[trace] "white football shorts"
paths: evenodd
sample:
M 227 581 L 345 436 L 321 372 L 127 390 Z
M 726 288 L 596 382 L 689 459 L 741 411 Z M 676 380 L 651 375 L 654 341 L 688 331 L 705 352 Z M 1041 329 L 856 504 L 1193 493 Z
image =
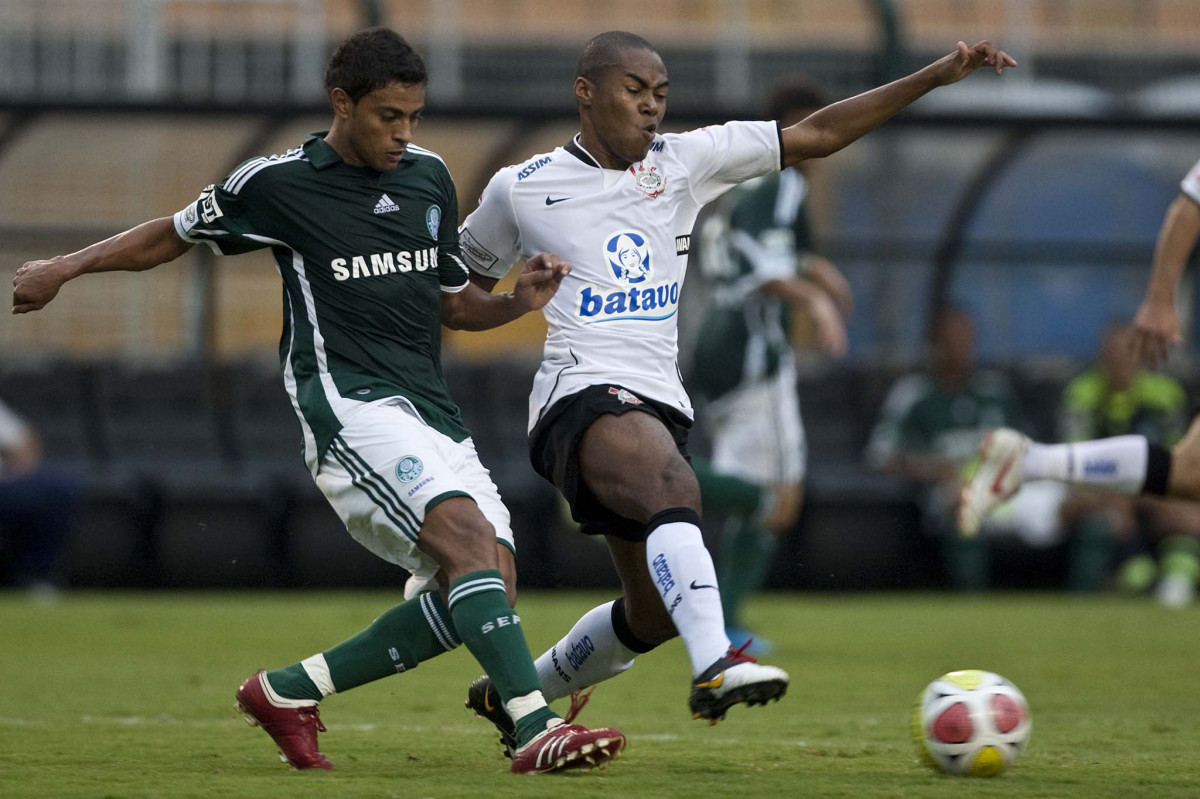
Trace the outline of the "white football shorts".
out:
M 716 471 L 734 475 L 762 486 L 801 484 L 806 473 L 807 447 L 796 388 L 797 377 L 793 363 L 785 358 L 776 374 L 764 380 L 741 386 L 710 404 L 708 413 L 713 442 L 712 466 Z
M 487 469 L 482 466 L 470 437 L 459 443 L 424 423 L 403 398 L 394 398 L 368 404 L 343 420 L 343 426 L 323 460 L 316 482 L 355 540 L 376 555 L 411 572 L 405 596 L 433 586 L 439 565 L 417 547 L 417 538 L 427 512 L 446 499 L 463 496 L 472 498 L 494 528 L 497 541 L 516 553 L 509 514 Z

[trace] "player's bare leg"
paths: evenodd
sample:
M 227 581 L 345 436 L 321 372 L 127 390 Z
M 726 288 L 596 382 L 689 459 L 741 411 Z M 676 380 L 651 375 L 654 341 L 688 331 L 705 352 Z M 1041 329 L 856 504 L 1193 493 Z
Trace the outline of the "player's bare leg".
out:
M 616 564 L 629 574 L 622 574 L 629 625 L 634 632 L 642 631 L 651 639 L 666 635 L 668 620 L 683 638 L 692 664 L 693 682 L 689 703 L 695 717 L 720 720 L 730 706 L 742 702 L 757 704 L 785 694 L 789 677 L 780 669 L 760 665 L 731 646 L 726 636 L 716 573 L 699 528 L 700 490 L 694 473 L 682 457 L 669 431 L 654 415 L 636 410 L 621 415 L 602 415 L 586 430 L 579 448 L 579 468 L 590 491 L 609 509 L 624 517 L 646 524 L 645 557 L 637 564 L 626 558 Z M 653 591 L 667 618 L 647 607 L 649 591 Z
M 1191 422 L 1183 438 L 1172 447 L 1167 485 L 1167 495 L 1172 497 L 1200 501 L 1200 415 Z

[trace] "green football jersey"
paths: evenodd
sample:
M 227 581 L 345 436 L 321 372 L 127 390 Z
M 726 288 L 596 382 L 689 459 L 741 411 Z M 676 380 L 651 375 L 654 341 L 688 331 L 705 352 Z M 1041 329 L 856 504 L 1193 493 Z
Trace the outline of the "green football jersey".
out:
M 790 356 L 790 307 L 782 299 L 764 294 L 759 289 L 768 281 L 801 276 L 804 253 L 813 251 L 813 240 L 805 204 L 807 185 L 799 170 L 789 169 L 741 184 L 727 196 L 700 229 L 701 267 L 711 293 L 696 345 L 692 388 L 712 400 L 744 384 L 765 379 L 777 373 L 781 360 Z
M 988 430 L 1003 426 L 1020 428 L 1023 424 L 1018 401 L 1006 377 L 998 372 L 977 371 L 971 377 L 968 385 L 958 392 L 947 391 L 925 374 L 913 374 L 900 379 L 890 390 L 868 446 L 868 458 L 875 466 L 881 466 L 894 456 L 904 453 L 934 455 L 967 464 L 974 458 L 983 436 Z
M 390 397 L 401 397 L 431 426 L 459 442 L 470 435 L 449 393 L 440 363 L 441 292 L 458 292 L 468 285 L 468 272 L 459 258 L 456 193 L 445 163 L 434 153 L 411 144 L 395 170 L 383 172 L 347 165 L 317 132 L 300 147 L 281 155 L 251 159 L 234 170 L 222 183 L 207 187 L 196 201 L 174 215 L 176 230 L 186 241 L 207 243 L 216 253 L 229 255 L 270 247 L 283 282 L 284 328 L 279 349 L 285 385 L 299 416 L 304 435 L 306 461 L 314 474 L 347 415 L 369 402 Z
M 1127 389 L 1119 392 L 1113 389 L 1105 372 L 1096 367 L 1074 378 L 1064 390 L 1059 423 L 1061 440 L 1073 442 L 1129 434 L 1144 435 L 1152 442 L 1171 447 L 1183 436 L 1187 422 L 1187 394 L 1179 383 L 1167 375 L 1144 372 L 1137 375 Z

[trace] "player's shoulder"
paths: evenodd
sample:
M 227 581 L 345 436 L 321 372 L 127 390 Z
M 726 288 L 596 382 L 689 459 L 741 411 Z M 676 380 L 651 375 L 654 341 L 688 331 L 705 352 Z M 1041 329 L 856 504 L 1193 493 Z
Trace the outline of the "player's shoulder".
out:
M 229 173 L 220 186 L 228 193 L 237 195 L 242 193 L 252 186 L 255 191 L 267 188 L 299 170 L 307 167 L 308 157 L 302 148 L 297 147 L 283 153 L 253 157 L 245 161 Z
M 434 151 L 409 142 L 406 148 L 405 156 L 410 158 L 416 166 L 427 170 L 434 174 L 449 176 L 449 169 L 443 157 Z
M 731 137 L 760 134 L 768 129 L 774 130 L 777 126 L 774 122 L 734 120 L 723 123 L 704 126 L 680 132 L 670 132 L 657 135 L 651 149 L 666 153 L 697 146 L 710 146 L 714 140 Z
M 898 378 L 892 385 L 888 392 L 884 405 L 885 412 L 891 415 L 900 415 L 904 414 L 923 400 L 933 395 L 934 391 L 934 385 L 932 380 L 925 372 L 913 372 Z
M 572 158 L 563 147 L 558 147 L 550 151 L 535 154 L 519 162 L 509 165 L 496 173 L 494 180 L 510 187 L 528 182 L 535 182 L 537 178 L 545 174 L 546 169 L 555 165 L 569 165 L 568 158 Z
M 1197 163 L 1185 176 L 1181 182 L 1180 187 L 1183 195 L 1200 205 L 1200 163 Z
M 538 178 L 545 174 L 547 168 L 564 162 L 564 156 L 571 157 L 560 147 L 551 151 L 535 154 L 519 162 L 501 168 L 492 176 L 484 192 L 484 196 L 495 195 L 513 196 L 513 190 L 519 186 L 524 187 L 535 184 Z

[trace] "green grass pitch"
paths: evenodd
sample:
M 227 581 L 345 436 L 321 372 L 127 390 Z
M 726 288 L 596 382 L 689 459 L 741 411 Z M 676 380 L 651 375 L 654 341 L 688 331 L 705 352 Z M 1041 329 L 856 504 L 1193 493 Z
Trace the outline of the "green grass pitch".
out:
M 462 707 L 464 688 L 478 670 L 463 648 L 399 676 L 331 698 L 324 705 L 322 747 L 338 769 L 330 774 L 286 770 L 263 732 L 247 727 L 233 711 L 233 690 L 256 667 L 275 667 L 311 654 L 358 630 L 398 598 L 384 593 L 72 593 L 56 604 L 38 605 L 17 594 L 0 595 L 0 797 L 18 797 L 621 797 L 795 796 L 816 797 L 1192 797 L 1200 795 L 1200 667 L 1197 611 L 1168 612 L 1145 600 L 1058 595 L 767 595 L 751 604 L 750 619 L 780 645 L 770 661 L 791 671 L 790 695 L 767 708 L 737 708 L 715 728 L 688 718 L 686 656 L 677 641 L 641 658 L 630 672 L 600 687 L 580 720 L 623 728 L 631 742 L 622 759 L 600 771 L 562 776 L 510 776 L 490 727 Z M 912 702 L 928 680 L 957 667 L 998 671 L 1015 682 L 1029 698 L 1034 722 L 1031 745 L 1019 766 L 997 780 L 967 780 L 938 775 L 917 762 L 908 729 Z M 536 654 L 603 596 L 563 592 L 524 595 L 518 608 Z

